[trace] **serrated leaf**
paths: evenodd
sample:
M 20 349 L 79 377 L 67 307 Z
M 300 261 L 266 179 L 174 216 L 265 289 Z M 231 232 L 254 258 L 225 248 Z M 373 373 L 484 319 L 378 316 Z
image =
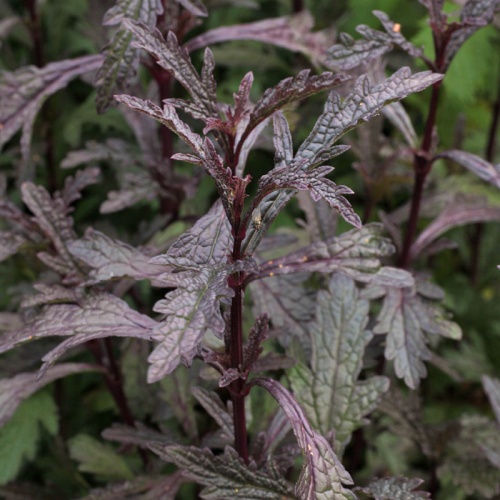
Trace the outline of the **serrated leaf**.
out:
M 39 338 L 54 336 L 66 336 L 71 337 L 60 344 L 43 358 L 45 364 L 42 368 L 39 376 L 41 377 L 52 363 L 68 349 L 92 339 L 101 338 L 112 336 L 140 338 L 150 340 L 152 333 L 152 328 L 158 323 L 152 319 L 133 310 L 122 300 L 110 294 L 100 293 L 89 297 L 80 304 L 67 304 L 46 306 L 41 313 L 19 330 L 15 330 L 3 336 L 0 341 L 0 353 L 9 350 L 24 342 Z
M 388 390 L 389 380 L 384 377 L 373 377 L 358 382 L 363 363 L 364 349 L 374 335 L 366 330 L 368 321 L 369 302 L 360 298 L 353 280 L 338 273 L 329 280 L 328 291 L 319 291 L 316 303 L 316 318 L 310 327 L 312 342 L 311 368 L 299 367 L 292 372 L 291 379 L 293 389 L 298 401 L 303 407 L 313 427 L 324 435 L 335 429 L 336 450 L 340 453 L 348 442 L 353 431 L 365 422 L 364 417 L 376 408 L 382 394 Z
M 165 319 L 156 326 L 152 333 L 152 338 L 159 343 L 151 354 L 148 359 L 151 364 L 148 374 L 148 379 L 150 383 L 157 381 L 174 370 L 181 361 L 190 364 L 196 353 L 197 346 L 208 328 L 220 336 L 223 332 L 225 324 L 220 309 L 221 300 L 227 301 L 234 293 L 227 283 L 228 273 L 227 268 L 208 265 L 192 273 L 182 273 L 183 279 L 179 277 L 176 284 L 180 287 L 167 295 L 165 299 L 158 302 L 154 305 L 154 310 L 165 315 Z
M 41 380 L 36 380 L 37 373 L 21 373 L 9 379 L 0 379 L 0 427 L 2 427 L 12 416 L 18 407 L 23 401 L 43 387 L 58 379 L 73 374 L 99 370 L 99 367 L 93 365 L 80 363 L 66 363 L 51 368 Z
M 422 479 L 416 478 L 394 477 L 385 477 L 371 482 L 368 486 L 361 488 L 356 488 L 355 491 L 364 493 L 375 500 L 416 500 L 424 498 L 430 498 L 430 493 L 419 491 L 413 491 L 417 488 L 424 482 Z
M 64 87 L 73 79 L 83 74 L 96 70 L 102 62 L 102 55 L 93 55 L 51 63 L 42 68 L 30 66 L 12 72 L 0 71 L 0 149 L 22 127 L 21 149 L 24 163 L 28 163 L 29 159 L 32 128 L 37 114 L 44 102 L 48 97 Z
M 344 487 L 343 484 L 353 484 L 350 476 L 344 468 L 326 438 L 314 431 L 301 408 L 291 393 L 275 380 L 266 378 L 255 378 L 251 382 L 266 389 L 276 400 L 287 416 L 304 457 L 304 464 L 298 481 L 295 488 L 296 495 L 303 500 L 329 500 L 354 499 L 355 495 Z
M 227 446 L 223 455 L 214 456 L 210 450 L 184 446 L 165 446 L 151 445 L 150 449 L 164 460 L 171 462 L 184 471 L 184 475 L 206 487 L 201 492 L 200 497 L 207 500 L 227 500 L 238 499 L 253 500 L 268 499 L 279 500 L 283 498 L 290 499 L 297 499 L 284 479 L 275 475 L 271 477 L 263 471 L 257 470 L 246 465 L 233 448 Z
M 447 158 L 471 171 L 482 179 L 499 188 L 500 188 L 500 164 L 494 165 L 490 163 L 478 156 L 468 152 L 459 150 L 449 150 L 439 154 L 436 158 Z
M 104 430 L 101 434 L 103 438 L 111 441 L 115 441 L 124 444 L 131 444 L 146 448 L 148 447 L 150 443 L 160 443 L 166 445 L 176 444 L 176 440 L 171 435 L 159 432 L 149 428 L 140 422 L 136 422 L 135 427 L 132 427 L 121 424 L 114 424 L 110 427 Z
M 256 103 L 250 115 L 250 119 L 244 135 L 255 128 L 258 124 L 270 116 L 276 111 L 293 102 L 301 100 L 324 90 L 330 90 L 351 79 L 350 75 L 334 74 L 330 72 L 325 72 L 319 75 L 310 75 L 310 69 L 300 71 L 295 77 L 289 77 L 283 80 L 273 87 L 266 90 L 262 96 Z
M 83 434 L 79 434 L 68 441 L 69 453 L 72 459 L 79 463 L 78 470 L 93 474 L 110 479 L 134 479 L 134 474 L 122 456 L 118 455 L 111 446 L 107 445 L 88 435 Z
M 373 289 L 378 288 L 381 294 L 385 296 L 381 311 L 377 317 L 377 322 L 373 330 L 377 334 L 387 334 L 385 353 L 386 360 L 394 360 L 395 373 L 398 377 L 403 379 L 410 388 L 414 389 L 419 386 L 420 378 L 425 378 L 427 371 L 423 362 L 430 359 L 431 353 L 427 347 L 427 340 L 424 333 L 435 334 L 458 340 L 461 336 L 461 330 L 459 326 L 447 319 L 442 309 L 434 302 L 429 301 L 419 290 L 418 280 L 416 286 L 404 288 L 381 287 L 369 288 L 363 294 L 367 298 Z
M 489 399 L 498 423 L 500 426 L 500 379 L 491 377 L 485 375 L 481 378 L 484 389 L 487 394 Z
M 221 42 L 237 40 L 254 40 L 282 47 L 288 50 L 302 53 L 312 60 L 313 64 L 320 65 L 324 60 L 324 54 L 331 42 L 329 34 L 322 32 L 311 32 L 314 24 L 314 20 L 310 12 L 304 9 L 300 13 L 290 16 L 264 20 L 251 23 L 220 27 L 206 32 L 188 41 L 184 46 L 189 52 Z
M 401 26 L 391 21 L 385 13 L 376 10 L 372 12 L 381 22 L 385 30 L 385 33 L 371 28 L 365 25 L 360 25 L 356 29 L 365 39 L 356 41 L 348 35 L 344 34 L 340 39 L 341 43 L 333 46 L 328 50 L 328 55 L 326 60 L 327 64 L 342 70 L 349 70 L 358 66 L 363 63 L 368 63 L 377 59 L 397 46 L 415 58 L 423 57 L 423 51 L 415 47 L 400 32 Z
M 71 242 L 68 247 L 71 254 L 92 268 L 89 274 L 91 284 L 126 277 L 130 277 L 138 280 L 147 279 L 157 286 L 168 286 L 168 281 L 159 280 L 159 276 L 169 270 L 163 266 L 149 263 L 150 257 L 144 254 L 135 248 L 118 240 L 114 240 L 102 233 L 88 227 L 83 238 Z
M 204 118 L 211 117 L 218 117 L 217 102 L 213 100 L 214 96 L 212 91 L 206 88 L 202 79 L 192 64 L 187 51 L 180 46 L 174 33 L 170 31 L 165 39 L 158 30 L 151 31 L 147 26 L 142 23 L 138 23 L 127 18 L 123 23 L 124 28 L 134 35 L 133 46 L 141 48 L 145 50 L 153 56 L 161 67 L 171 72 L 177 81 L 184 87 L 191 97 L 195 110 L 199 116 Z
M 22 236 L 12 231 L 2 231 L 0 234 L 0 262 L 7 259 L 12 256 L 16 254 L 23 244 L 28 241 Z
M 42 426 L 50 435 L 57 434 L 58 424 L 57 408 L 51 396 L 46 392 L 40 392 L 22 403 L 11 420 L 0 429 L 0 450 L 8 450 L 8 453 L 4 452 L 0 453 L 0 485 L 5 484 L 15 478 L 24 462 L 35 458 L 37 446 L 42 434 Z
M 103 50 L 104 60 L 96 75 L 95 82 L 97 92 L 96 105 L 99 113 L 105 112 L 113 102 L 113 95 L 118 91 L 125 91 L 135 75 L 139 64 L 139 51 L 131 45 L 132 37 L 131 33 L 123 29 L 118 29 L 114 34 L 112 40 Z M 105 14 L 103 24 L 107 26 L 119 25 L 123 19 L 130 18 L 143 23 L 150 28 L 155 28 L 157 16 L 163 12 L 163 6 L 161 0 L 119 0 Z
M 69 206 L 77 200 L 81 198 L 81 191 L 90 185 L 96 184 L 100 179 L 100 170 L 96 167 L 90 167 L 77 171 L 74 176 L 68 176 L 65 180 L 63 189 L 61 191 L 61 197 L 65 205 Z
M 208 14 L 207 8 L 205 6 L 200 0 L 174 0 L 181 5 L 187 10 L 196 16 L 206 17 Z

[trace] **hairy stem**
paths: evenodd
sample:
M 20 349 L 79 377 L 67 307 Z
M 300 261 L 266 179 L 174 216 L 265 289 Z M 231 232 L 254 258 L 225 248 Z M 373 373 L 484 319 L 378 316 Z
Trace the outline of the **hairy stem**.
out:
M 432 165 L 431 151 L 438 106 L 441 84 L 441 80 L 433 85 L 432 90 L 432 94 L 429 106 L 429 111 L 425 127 L 424 136 L 421 147 L 414 155 L 414 173 L 415 179 L 411 201 L 410 214 L 400 258 L 400 267 L 407 268 L 411 259 L 411 247 L 415 237 L 419 216 L 422 197 L 426 179 L 431 169 Z

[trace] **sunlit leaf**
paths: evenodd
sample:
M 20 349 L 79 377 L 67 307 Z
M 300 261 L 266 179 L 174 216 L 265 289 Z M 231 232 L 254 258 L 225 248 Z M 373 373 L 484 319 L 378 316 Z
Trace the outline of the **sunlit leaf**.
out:
M 422 491 L 415 491 L 424 481 L 418 478 L 392 477 L 385 477 L 371 482 L 368 486 L 355 489 L 356 493 L 362 493 L 376 500 L 418 500 L 424 498 L 430 498 L 430 493 Z M 361 498 L 365 498 L 363 494 Z

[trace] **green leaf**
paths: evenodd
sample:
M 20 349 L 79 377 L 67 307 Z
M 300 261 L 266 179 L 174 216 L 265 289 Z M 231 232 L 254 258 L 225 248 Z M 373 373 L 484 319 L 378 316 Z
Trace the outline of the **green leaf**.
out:
M 79 463 L 79 470 L 100 476 L 109 479 L 133 479 L 134 475 L 124 459 L 114 451 L 113 447 L 102 443 L 89 435 L 79 434 L 73 438 L 68 442 L 70 456 Z
M 37 445 L 43 433 L 42 428 L 51 435 L 57 434 L 58 426 L 58 418 L 56 406 L 51 396 L 46 392 L 42 391 L 22 403 L 18 408 L 12 419 L 0 430 L 0 485 L 15 479 L 25 461 L 34 459 L 36 455 Z
M 328 290 L 319 292 L 316 307 L 316 319 L 310 328 L 312 339 L 312 351 L 311 370 L 302 365 L 294 369 L 291 376 L 292 387 L 299 402 L 303 407 L 313 427 L 324 435 L 335 429 L 336 449 L 338 453 L 349 440 L 352 432 L 366 421 L 362 418 L 375 409 L 382 395 L 389 388 L 389 380 L 384 377 L 372 377 L 366 380 L 357 381 L 362 368 L 364 351 L 373 334 L 365 330 L 368 320 L 369 302 L 360 298 L 353 280 L 342 274 L 338 273 L 331 278 Z

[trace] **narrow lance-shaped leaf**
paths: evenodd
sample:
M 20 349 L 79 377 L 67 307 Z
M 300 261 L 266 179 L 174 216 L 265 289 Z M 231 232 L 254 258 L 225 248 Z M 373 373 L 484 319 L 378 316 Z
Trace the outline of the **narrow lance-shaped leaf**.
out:
M 279 500 L 283 498 L 294 500 L 298 500 L 285 480 L 272 471 L 256 470 L 247 466 L 232 447 L 226 447 L 223 455 L 214 456 L 210 450 L 184 446 L 163 446 L 156 444 L 151 444 L 150 449 L 164 460 L 173 463 L 182 470 L 184 475 L 205 487 L 200 494 L 200 498 L 208 500 L 230 500 L 234 499 L 249 500 Z
M 275 380 L 266 378 L 254 378 L 251 383 L 260 386 L 267 390 L 276 400 L 287 416 L 304 457 L 304 464 L 297 484 L 295 488 L 296 495 L 303 500 L 321 500 L 354 499 L 355 495 L 343 486 L 352 484 L 352 479 L 340 462 L 327 439 L 313 430 L 302 409 L 290 392 Z
M 430 498 L 430 493 L 422 491 L 415 491 L 424 481 L 418 478 L 392 477 L 386 477 L 374 481 L 362 488 L 357 488 L 353 491 L 357 493 L 363 493 L 376 500 L 416 500 Z
M 401 25 L 395 23 L 383 12 L 375 10 L 373 13 L 381 22 L 385 30 L 385 33 L 371 28 L 365 25 L 360 25 L 355 30 L 362 35 L 364 39 L 356 41 L 349 35 L 345 33 L 340 34 L 340 43 L 333 46 L 329 49 L 326 63 L 331 66 L 342 70 L 349 70 L 358 66 L 363 63 L 367 63 L 377 59 L 397 46 L 412 56 L 418 58 L 423 57 L 423 52 L 411 44 L 401 33 Z
M 11 378 L 0 380 L 0 428 L 10 419 L 21 402 L 45 386 L 58 379 L 73 374 L 100 370 L 100 368 L 94 365 L 79 363 L 66 363 L 51 368 L 41 380 L 36 380 L 36 373 L 21 373 Z
M 269 19 L 252 23 L 221 27 L 210 30 L 188 41 L 184 46 L 189 52 L 221 42 L 237 40 L 254 40 L 282 47 L 288 50 L 302 53 L 311 59 L 313 63 L 319 65 L 324 61 L 325 51 L 331 43 L 331 38 L 325 33 L 319 32 L 311 33 L 315 21 L 309 11 L 304 10 L 292 16 Z
M 455 150 L 448 150 L 437 155 L 436 158 L 447 158 L 471 171 L 482 179 L 499 188 L 500 188 L 500 164 L 493 165 L 495 164 L 490 163 L 478 156 L 465 151 Z
M 165 40 L 158 30 L 150 30 L 146 25 L 127 19 L 123 21 L 124 28 L 134 35 L 133 45 L 145 50 L 153 56 L 161 67 L 171 72 L 175 78 L 184 87 L 191 97 L 193 101 L 194 109 L 202 118 L 213 117 L 218 117 L 217 103 L 214 99 L 214 95 L 213 90 L 205 87 L 200 76 L 192 64 L 188 53 L 184 48 L 180 46 L 174 33 L 169 31 Z
M 496 417 L 497 422 L 498 422 L 500 426 L 500 379 L 491 377 L 485 375 L 482 378 L 482 383 L 485 390 L 489 398 L 492 407 Z
M 51 63 L 42 68 L 30 66 L 12 72 L 0 71 L 0 149 L 22 127 L 21 149 L 24 163 L 28 162 L 29 158 L 32 129 L 38 111 L 48 97 L 66 86 L 68 82 L 80 75 L 96 70 L 102 62 L 102 55 L 93 55 Z
M 104 60 L 102 65 L 96 75 L 97 98 L 96 103 L 98 112 L 105 112 L 113 102 L 113 95 L 118 91 L 125 91 L 136 73 L 139 62 L 139 50 L 131 45 L 132 37 L 131 33 L 123 29 L 118 29 L 114 34 L 112 40 L 103 50 Z M 155 28 L 157 16 L 163 12 L 162 2 L 158 0 L 118 0 L 115 5 L 106 12 L 103 22 L 104 26 L 115 26 L 120 24 L 123 19 L 130 18 L 142 22 L 150 28 Z
M 328 290 L 319 292 L 316 304 L 316 318 L 310 327 L 312 342 L 312 352 L 311 367 L 299 366 L 292 372 L 291 379 L 295 396 L 304 409 L 313 427 L 324 436 L 335 429 L 336 449 L 339 453 L 348 442 L 353 431 L 365 422 L 364 416 L 375 409 L 382 395 L 389 388 L 389 380 L 384 377 L 372 377 L 362 381 L 357 381 L 363 365 L 364 349 L 374 334 L 365 330 L 368 322 L 369 302 L 360 298 L 353 281 L 340 273 L 336 273 L 330 280 Z

